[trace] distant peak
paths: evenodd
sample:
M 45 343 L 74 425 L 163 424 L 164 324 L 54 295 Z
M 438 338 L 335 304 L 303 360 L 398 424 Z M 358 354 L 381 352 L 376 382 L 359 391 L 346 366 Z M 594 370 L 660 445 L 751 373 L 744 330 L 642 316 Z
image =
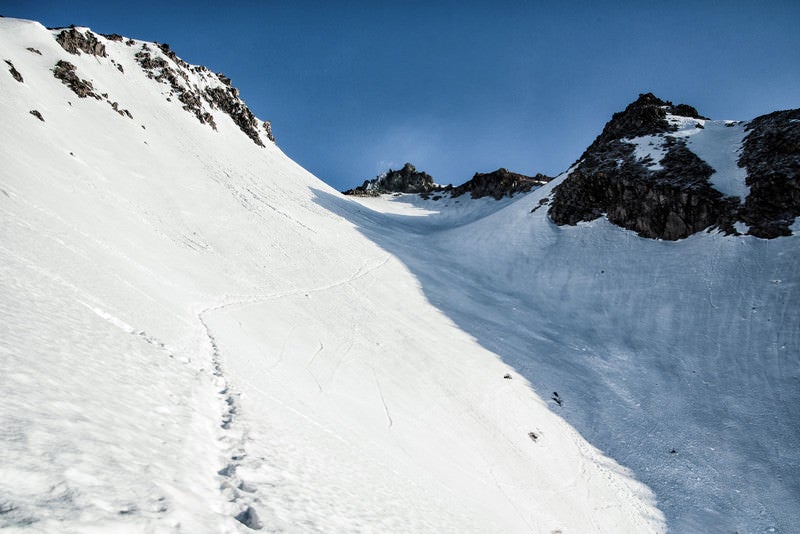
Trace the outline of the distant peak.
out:
M 636 101 L 635 101 L 627 107 L 638 106 L 636 107 L 653 105 L 658 106 L 664 106 L 668 103 L 660 99 L 650 92 L 646 93 L 640 93 Z
M 510 197 L 517 193 L 524 193 L 548 183 L 552 178 L 540 173 L 533 177 L 511 172 L 502 167 L 490 173 L 475 173 L 472 179 L 453 189 L 452 196 L 456 197 L 468 192 L 473 199 L 490 196 L 498 200 L 506 196 Z
M 382 174 L 371 180 L 367 180 L 360 186 L 344 192 L 344 194 L 360 196 L 377 196 L 384 193 L 427 193 L 440 190 L 443 188 L 435 184 L 432 177 L 427 173 L 417 171 L 413 164 L 406 162 L 401 170 L 390 170 L 386 173 Z
M 517 193 L 528 192 L 549 182 L 553 178 L 540 174 L 532 177 L 508 171 L 505 167 L 489 173 L 475 173 L 471 179 L 456 187 L 450 185 L 444 186 L 436 184 L 431 176 L 423 172 L 418 172 L 412 163 L 406 163 L 401 170 L 396 171 L 391 169 L 372 180 L 367 180 L 360 186 L 343 193 L 347 195 L 364 196 L 376 196 L 387 193 L 418 193 L 424 198 L 433 193 L 449 194 L 454 198 L 467 193 L 474 199 L 490 196 L 498 200 L 506 196 L 510 197 Z
M 700 115 L 695 107 L 685 104 L 674 104 L 670 101 L 666 101 L 659 98 L 652 93 L 649 92 L 640 94 L 637 100 L 628 105 L 625 111 L 640 108 L 653 107 L 657 107 L 662 109 L 669 114 L 685 117 L 699 119 L 710 120 L 706 117 Z

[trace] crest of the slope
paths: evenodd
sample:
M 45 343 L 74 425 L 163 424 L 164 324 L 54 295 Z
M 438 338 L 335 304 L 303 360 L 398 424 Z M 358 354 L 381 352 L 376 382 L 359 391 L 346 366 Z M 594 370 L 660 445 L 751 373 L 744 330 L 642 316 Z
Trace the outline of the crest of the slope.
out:
M 191 65 L 182 59 L 165 43 L 139 41 L 116 34 L 96 34 L 88 28 L 73 26 L 65 28 L 49 28 L 59 45 L 71 54 L 79 55 L 83 53 L 100 58 L 107 58 L 107 46 L 124 46 L 137 48 L 135 55 L 136 61 L 149 78 L 169 87 L 168 99 L 177 98 L 184 110 L 195 116 L 201 124 L 205 124 L 216 130 L 216 124 L 210 110 L 217 109 L 228 115 L 244 134 L 259 146 L 264 146 L 263 137 L 274 143 L 270 121 L 260 122 L 241 98 L 238 89 L 232 85 L 230 78 L 221 73 L 213 73 L 203 65 Z M 123 71 L 122 65 L 114 64 L 118 70 Z

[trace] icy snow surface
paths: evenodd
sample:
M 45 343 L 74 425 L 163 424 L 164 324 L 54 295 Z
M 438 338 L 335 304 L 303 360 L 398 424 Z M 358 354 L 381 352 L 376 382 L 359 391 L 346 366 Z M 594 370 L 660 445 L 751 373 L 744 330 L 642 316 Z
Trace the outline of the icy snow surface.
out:
M 37 532 L 274 532 L 664 532 L 791 532 L 800 521 L 800 494 L 798 237 L 773 240 L 703 234 L 678 242 L 648 241 L 600 220 L 575 227 L 555 227 L 537 206 L 557 182 L 502 203 L 385 198 L 345 199 L 287 158 L 272 144 L 259 149 L 224 114 L 214 111 L 218 133 L 201 124 L 133 63 L 136 46 L 107 41 L 109 58 L 68 55 L 39 24 L 0 18 L 0 49 L 25 78 L 22 85 L 0 70 L 0 108 L 5 126 L 0 151 L 0 389 L 0 526 Z M 75 63 L 78 73 L 133 113 L 134 120 L 116 114 L 106 102 L 76 98 L 49 70 L 59 58 Z M 44 124 L 28 112 L 41 111 Z

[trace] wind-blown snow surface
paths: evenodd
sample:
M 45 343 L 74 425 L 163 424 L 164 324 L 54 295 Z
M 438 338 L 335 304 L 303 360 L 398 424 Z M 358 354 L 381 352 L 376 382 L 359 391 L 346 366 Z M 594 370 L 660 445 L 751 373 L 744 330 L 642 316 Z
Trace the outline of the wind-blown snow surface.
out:
M 385 241 L 367 239 L 356 225 L 366 222 L 399 238 L 408 227 L 347 201 L 287 158 L 273 145 L 258 149 L 223 113 L 214 112 L 218 133 L 203 125 L 164 94 L 164 86 L 146 78 L 132 58 L 138 46 L 106 41 L 109 58 L 67 54 L 41 24 L 0 18 L 0 53 L 22 74 L 24 84 L 1 70 L 0 268 L 0 527 L 43 532 L 244 532 L 260 527 L 269 532 L 659 532 L 664 520 L 646 487 L 586 442 L 533 392 L 529 383 L 474 338 L 486 334 L 467 329 L 419 285 L 453 264 L 433 262 L 425 276 L 411 272 Z M 119 115 L 104 101 L 77 98 L 50 70 L 60 58 L 76 65 L 78 74 L 133 114 L 133 120 Z M 487 285 L 470 298 L 481 300 L 487 325 L 517 319 L 511 307 L 485 308 L 505 295 L 503 288 Z M 473 290 L 460 284 L 474 279 L 472 271 L 439 281 L 438 295 Z M 525 272 L 527 258 L 486 277 L 495 281 L 509 269 Z M 563 383 L 567 410 L 573 402 L 570 384 Z M 516 233 L 527 247 L 531 226 Z M 527 332 L 537 332 L 536 324 L 516 324 Z

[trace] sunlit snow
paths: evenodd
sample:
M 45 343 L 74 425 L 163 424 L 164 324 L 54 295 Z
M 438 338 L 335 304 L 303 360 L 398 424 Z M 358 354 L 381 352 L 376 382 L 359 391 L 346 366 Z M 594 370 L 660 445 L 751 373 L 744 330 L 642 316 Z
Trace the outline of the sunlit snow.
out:
M 497 203 L 489 199 L 345 198 L 294 163 L 273 144 L 258 148 L 219 110 L 213 111 L 218 131 L 201 124 L 137 66 L 133 57 L 141 43 L 107 42 L 108 58 L 70 55 L 37 23 L 0 18 L 0 51 L 25 77 L 22 84 L 0 69 L 0 106 L 5 128 L 0 150 L 0 391 L 0 527 L 26 528 L 31 532 L 361 532 L 603 532 L 610 533 L 791 531 L 800 521 L 800 436 L 796 407 L 800 405 L 798 236 L 770 240 L 702 233 L 676 243 L 642 239 L 601 219 L 573 227 L 555 227 L 539 204 L 565 176 L 536 191 Z M 730 176 L 732 157 L 744 131 L 706 123 L 689 141 L 717 171 L 714 186 L 736 188 L 741 176 Z M 77 65 L 77 72 L 132 113 L 133 119 L 120 116 L 104 102 L 76 97 L 50 70 L 59 58 Z M 734 150 L 714 161 L 715 142 Z
M 627 471 L 586 442 L 533 392 L 527 380 L 482 346 L 425 296 L 419 281 L 398 256 L 363 235 L 351 214 L 377 227 L 396 224 L 353 203 L 344 214 L 333 204 L 344 199 L 269 144 L 259 149 L 219 110 L 213 112 L 218 132 L 202 124 L 135 64 L 133 56 L 142 44 L 106 41 L 108 58 L 67 54 L 40 24 L 0 18 L 0 49 L 24 76 L 24 84 L 0 71 L 0 108 L 5 123 L 0 176 L 0 269 L 0 385 L 5 399 L 0 408 L 0 526 L 43 532 L 247 532 L 258 526 L 269 532 L 443 532 L 662 531 L 663 520 L 650 491 Z M 50 72 L 60 58 L 75 64 L 79 76 L 131 112 L 133 119 L 118 115 L 105 101 L 78 98 Z M 38 109 L 45 122 L 28 113 Z

